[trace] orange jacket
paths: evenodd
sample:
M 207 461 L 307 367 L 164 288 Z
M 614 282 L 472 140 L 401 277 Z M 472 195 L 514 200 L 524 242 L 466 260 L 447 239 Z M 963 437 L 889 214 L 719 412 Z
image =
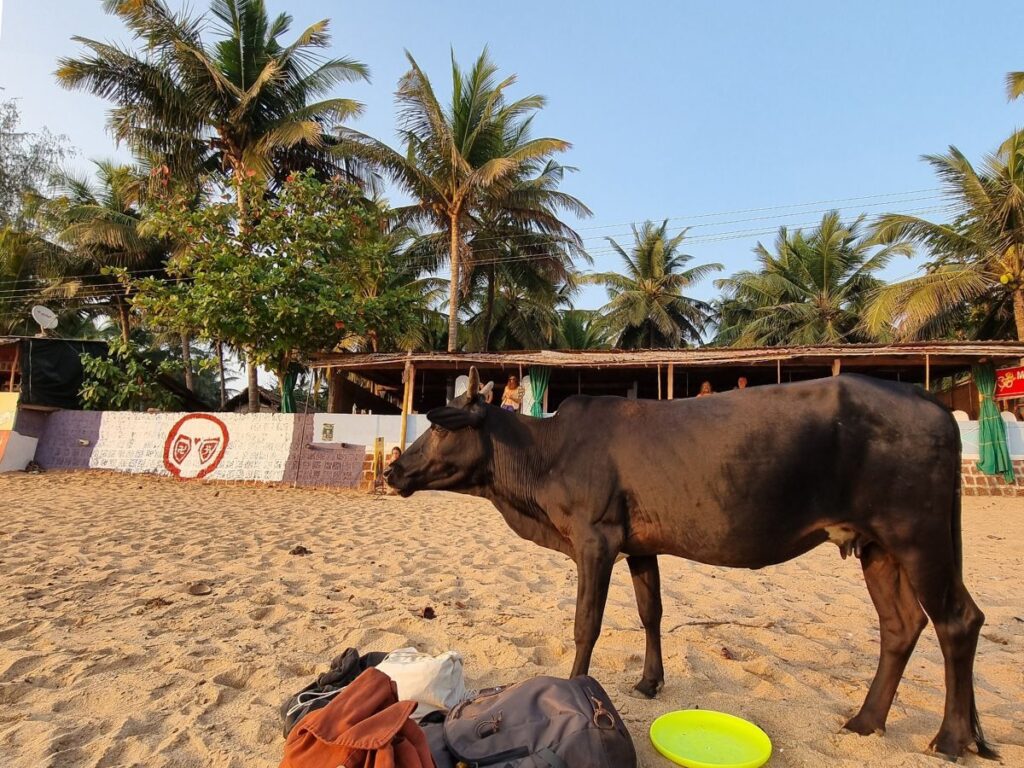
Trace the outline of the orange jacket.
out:
M 280 768 L 435 768 L 423 731 L 410 717 L 417 704 L 412 701 L 399 702 L 395 683 L 385 674 L 374 668 L 368 668 L 326 706 L 309 713 L 294 727 L 287 739 Z

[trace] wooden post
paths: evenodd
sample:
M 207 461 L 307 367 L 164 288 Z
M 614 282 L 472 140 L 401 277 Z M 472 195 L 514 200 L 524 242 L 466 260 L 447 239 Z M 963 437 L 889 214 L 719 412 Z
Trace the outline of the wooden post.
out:
M 15 391 L 15 377 L 18 372 L 20 357 L 20 341 L 15 346 L 15 353 L 10 375 L 9 389 L 10 393 Z
M 404 452 L 406 445 L 406 435 L 408 416 L 410 404 L 411 379 L 410 375 L 412 367 L 411 362 L 407 361 L 403 373 L 403 397 L 401 413 L 399 448 Z
M 543 394 L 542 403 L 542 410 L 545 414 L 550 412 L 548 408 L 548 397 L 550 389 L 550 378 L 547 386 L 546 386 Z
M 674 363 L 668 363 L 667 398 L 668 400 L 672 400 L 674 396 Z
M 839 376 L 841 369 L 841 359 L 835 358 L 832 364 L 832 376 Z
M 927 353 L 925 356 L 925 389 L 930 392 L 930 357 Z
M 657 367 L 657 399 L 660 400 L 662 399 L 662 387 L 661 366 L 660 362 Z
M 408 388 L 409 392 L 408 399 L 408 413 L 412 414 L 414 411 L 415 383 L 415 376 L 416 372 L 415 365 L 411 362 L 408 363 L 409 371 L 409 381 Z
M 777 358 L 777 383 L 780 384 L 782 383 L 781 372 L 781 358 Z

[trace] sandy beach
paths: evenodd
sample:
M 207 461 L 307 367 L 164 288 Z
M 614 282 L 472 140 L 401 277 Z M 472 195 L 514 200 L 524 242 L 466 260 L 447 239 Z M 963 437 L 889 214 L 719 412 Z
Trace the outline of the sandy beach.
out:
M 517 538 L 488 503 L 450 494 L 421 494 L 406 500 L 344 492 L 199 484 L 136 476 L 50 473 L 0 476 L 0 764 L 10 768 L 136 766 L 274 768 L 283 747 L 276 707 L 349 645 L 366 652 L 412 645 L 431 652 L 453 649 L 464 654 L 469 685 L 479 688 L 542 674 L 566 675 L 571 665 L 575 571 L 568 559 Z M 646 731 L 655 716 L 671 709 L 696 706 L 732 712 L 760 723 L 776 743 L 772 767 L 935 766 L 938 762 L 924 751 L 942 719 L 942 661 L 934 632 L 926 628 L 893 707 L 887 736 L 862 738 L 839 730 L 864 697 L 878 657 L 877 621 L 855 560 L 841 560 L 834 546 L 825 546 L 796 561 L 760 572 L 719 569 L 662 557 L 667 685 L 657 701 L 638 700 L 628 693 L 641 671 L 643 639 L 625 563 L 616 566 L 606 619 L 591 673 L 606 686 L 633 734 L 642 766 L 669 766 L 650 746 Z M 1024 501 L 1008 498 L 967 498 L 964 507 L 966 582 L 988 617 L 977 656 L 978 704 L 987 734 L 1002 752 L 1004 766 L 1024 766 L 1024 602 Z M 213 586 L 209 595 L 191 596 L 186 585 L 201 580 Z M 288 553 L 299 544 L 312 551 L 305 556 Z M 425 606 L 435 608 L 435 620 L 421 618 Z M 968 765 L 987 764 L 971 754 Z

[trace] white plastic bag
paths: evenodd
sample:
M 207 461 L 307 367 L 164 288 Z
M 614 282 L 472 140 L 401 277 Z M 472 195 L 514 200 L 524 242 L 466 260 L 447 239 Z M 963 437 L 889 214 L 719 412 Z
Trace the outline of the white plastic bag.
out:
M 438 709 L 450 710 L 466 697 L 462 655 L 452 651 L 448 651 L 437 656 L 431 656 L 411 647 L 392 651 L 376 668 L 389 676 L 397 684 L 399 700 L 415 700 L 419 704 L 412 717 L 419 719 Z

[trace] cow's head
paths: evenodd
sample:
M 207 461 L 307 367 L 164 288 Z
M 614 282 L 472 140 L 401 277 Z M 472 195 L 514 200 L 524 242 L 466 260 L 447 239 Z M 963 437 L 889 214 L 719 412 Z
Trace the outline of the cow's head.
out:
M 432 427 L 417 439 L 398 460 L 391 464 L 387 474 L 387 482 L 405 497 L 418 490 L 465 490 L 480 484 L 484 479 L 490 459 L 490 447 L 485 427 L 488 414 L 494 408 L 485 403 L 486 388 L 481 388 L 479 375 L 475 367 L 470 369 L 468 390 L 447 406 L 436 408 L 426 413 Z

